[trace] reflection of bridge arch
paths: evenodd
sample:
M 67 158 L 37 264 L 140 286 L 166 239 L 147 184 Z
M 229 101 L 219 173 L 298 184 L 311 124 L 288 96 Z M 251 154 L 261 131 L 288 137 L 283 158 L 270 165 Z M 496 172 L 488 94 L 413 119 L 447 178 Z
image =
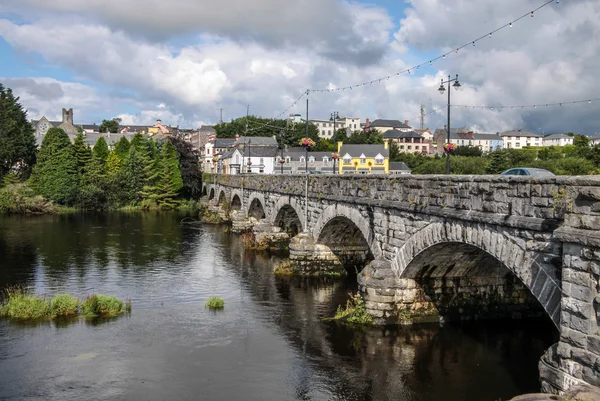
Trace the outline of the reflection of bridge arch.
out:
M 301 216 L 302 207 L 296 199 L 295 197 L 280 197 L 272 208 L 271 213 L 268 217 L 272 225 L 275 226 L 281 227 L 287 232 L 286 228 L 290 228 L 293 226 L 297 226 L 297 233 L 303 231 L 303 222 L 300 216 Z M 295 230 L 290 229 L 288 233 L 291 233 Z
M 499 272 L 498 267 L 502 265 L 522 282 L 537 300 L 557 327 L 560 320 L 561 287 L 553 275 L 554 266 L 544 263 L 542 255 L 525 249 L 507 235 L 480 224 L 466 223 L 437 222 L 430 224 L 413 234 L 396 252 L 392 265 L 397 278 L 476 277 L 489 277 L 494 273 Z M 485 266 L 493 266 L 484 271 Z

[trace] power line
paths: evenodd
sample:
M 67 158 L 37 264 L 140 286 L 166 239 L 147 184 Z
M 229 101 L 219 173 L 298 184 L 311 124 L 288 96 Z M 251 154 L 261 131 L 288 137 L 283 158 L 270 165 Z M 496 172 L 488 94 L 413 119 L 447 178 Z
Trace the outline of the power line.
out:
M 447 56 L 458 53 L 462 49 L 474 46 L 478 42 L 486 38 L 490 38 L 497 32 L 508 27 L 511 28 L 513 24 L 529 16 L 533 17 L 535 12 L 555 2 L 559 4 L 561 0 L 549 0 L 533 10 L 528 12 L 517 18 L 499 27 L 494 30 L 464 44 L 448 52 L 422 63 L 395 73 L 368 81 L 363 82 L 358 84 L 350 85 L 333 89 L 311 89 L 312 92 L 329 92 L 351 90 L 356 87 L 371 85 L 374 83 L 380 83 L 393 77 L 406 73 L 417 70 L 422 66 L 431 65 L 436 61 L 441 59 L 445 59 Z

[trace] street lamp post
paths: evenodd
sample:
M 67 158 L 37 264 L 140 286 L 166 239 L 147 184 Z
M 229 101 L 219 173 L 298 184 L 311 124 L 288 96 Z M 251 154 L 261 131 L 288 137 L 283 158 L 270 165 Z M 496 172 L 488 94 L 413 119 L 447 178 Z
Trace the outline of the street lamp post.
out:
M 447 81 L 441 80 L 441 84 L 438 90 L 443 95 L 446 90 L 444 84 L 448 84 L 448 90 L 447 119 L 448 117 L 447 124 L 447 142 L 449 146 L 451 140 L 450 135 L 450 120 L 451 98 L 450 83 L 453 82 L 455 83 L 451 86 L 457 91 L 461 86 L 458 79 L 458 74 L 456 74 L 456 78 L 452 79 L 449 74 Z M 446 174 L 450 175 L 450 150 L 446 150 Z
M 336 134 L 336 123 L 339 118 L 339 114 L 336 110 L 335 112 L 331 113 L 330 117 L 330 121 L 334 122 L 333 123 L 333 136 L 337 135 Z
M 246 172 L 248 173 L 252 172 L 250 170 L 251 163 L 250 154 L 250 148 L 251 140 L 248 140 L 247 144 L 246 145 L 248 149 L 247 155 L 248 160 L 247 164 L 248 166 Z
M 334 152 L 331 157 L 332 157 L 333 161 L 333 174 L 336 174 L 336 162 L 339 157 L 339 154 L 336 152 Z

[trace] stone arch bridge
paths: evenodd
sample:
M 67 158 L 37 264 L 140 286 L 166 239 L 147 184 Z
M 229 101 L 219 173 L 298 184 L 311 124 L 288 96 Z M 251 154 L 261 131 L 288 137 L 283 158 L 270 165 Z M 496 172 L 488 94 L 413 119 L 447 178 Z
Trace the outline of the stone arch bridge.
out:
M 380 323 L 405 323 L 446 319 L 477 319 L 499 317 L 525 317 L 545 315 L 555 324 L 560 334 L 560 342 L 550 348 L 540 363 L 543 391 L 560 392 L 577 383 L 600 385 L 600 177 L 556 177 L 539 179 L 497 176 L 411 176 L 395 178 L 372 176 L 212 175 L 203 184 L 204 201 L 212 208 L 229 215 L 238 231 L 253 229 L 257 238 L 268 241 L 274 238 L 289 240 L 290 259 L 295 270 L 303 274 L 325 274 L 345 271 L 356 272 L 360 290 L 365 297 L 367 309 Z

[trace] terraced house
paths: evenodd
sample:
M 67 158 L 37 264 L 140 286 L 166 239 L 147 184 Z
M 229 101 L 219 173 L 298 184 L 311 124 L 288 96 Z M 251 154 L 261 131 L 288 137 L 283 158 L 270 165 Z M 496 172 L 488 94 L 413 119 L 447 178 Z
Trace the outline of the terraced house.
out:
M 380 144 L 344 144 L 338 141 L 338 152 L 340 156 L 340 163 L 338 169 L 338 173 L 343 174 L 388 174 L 389 170 L 389 154 L 388 143 Z

